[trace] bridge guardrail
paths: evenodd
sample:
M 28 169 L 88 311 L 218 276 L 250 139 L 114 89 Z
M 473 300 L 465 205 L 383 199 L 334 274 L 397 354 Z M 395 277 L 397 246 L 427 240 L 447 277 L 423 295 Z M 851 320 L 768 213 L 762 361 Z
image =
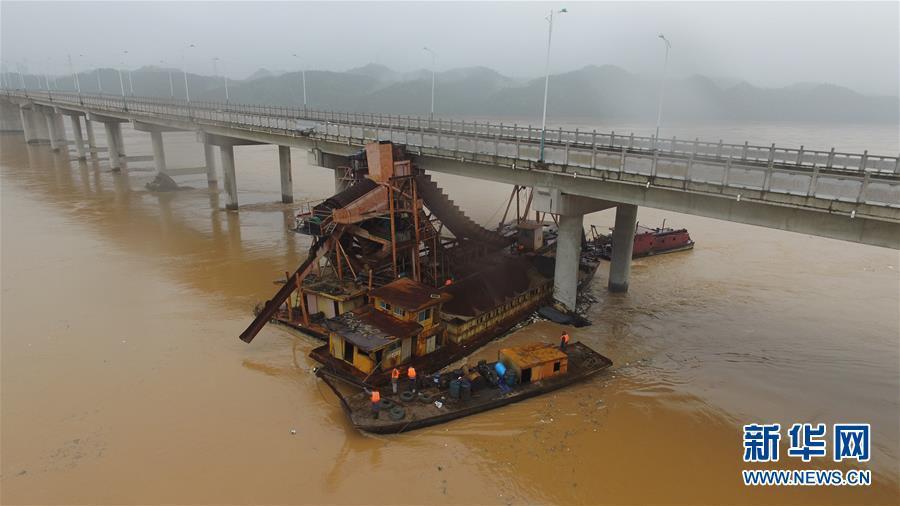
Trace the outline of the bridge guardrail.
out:
M 726 187 L 819 198 L 834 201 L 900 207 L 900 184 L 897 157 L 876 156 L 797 149 L 678 140 L 657 143 L 653 137 L 558 130 L 548 133 L 544 159 L 551 163 L 576 168 L 596 169 L 616 174 L 619 179 L 628 174 L 715 185 L 722 194 Z M 389 140 L 405 144 L 429 155 L 474 160 L 488 156 L 533 162 L 538 161 L 539 129 L 484 123 L 450 121 L 398 116 L 309 110 L 288 107 L 158 99 L 63 93 L 7 93 L 11 95 L 44 100 L 63 106 L 81 106 L 114 113 L 126 112 L 220 126 L 265 130 L 283 135 L 298 134 L 297 120 L 319 122 L 324 127 L 315 136 L 334 142 Z
M 323 122 L 358 124 L 375 127 L 466 135 L 489 139 L 540 142 L 541 130 L 532 126 L 506 125 L 502 123 L 474 122 L 406 116 L 326 111 L 293 107 L 176 100 L 145 97 L 118 97 L 103 95 L 6 90 L 7 94 L 66 102 L 154 113 L 168 113 L 173 116 L 217 119 L 263 127 L 271 125 L 274 117 Z M 668 139 L 592 131 L 568 130 L 558 128 L 546 132 L 546 144 L 596 148 L 616 151 L 621 149 L 649 151 L 682 156 L 737 160 L 786 166 L 833 169 L 860 173 L 864 172 L 900 174 L 900 156 L 890 156 L 830 151 L 777 147 L 773 144 L 769 146 L 702 141 L 672 138 Z M 188 110 L 187 116 L 176 109 L 168 110 L 167 106 Z

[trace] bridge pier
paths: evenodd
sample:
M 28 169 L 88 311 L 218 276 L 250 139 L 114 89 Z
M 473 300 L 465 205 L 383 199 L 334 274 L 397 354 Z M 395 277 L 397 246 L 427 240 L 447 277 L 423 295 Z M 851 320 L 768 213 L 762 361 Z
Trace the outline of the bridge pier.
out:
M 214 146 L 205 141 L 203 144 L 204 150 L 204 154 L 208 186 L 211 188 L 217 188 L 217 177 L 214 150 Z
M 165 173 L 167 169 L 166 164 L 162 132 L 158 130 L 154 130 L 150 132 L 153 156 L 155 166 L 158 172 Z
M 23 132 L 23 125 L 21 119 L 20 109 L 14 104 L 5 100 L 0 102 L 0 131 L 9 132 Z
M 27 104 L 20 107 L 20 113 L 25 133 L 26 142 L 30 144 L 42 144 L 50 142 L 50 135 L 45 118 L 36 105 L 32 104 Z
M 87 137 L 88 148 L 92 155 L 96 157 L 97 149 L 96 141 L 94 133 L 93 125 L 87 115 L 85 115 L 84 118 Z
M 615 225 L 612 236 L 613 247 L 609 269 L 608 290 L 612 292 L 627 292 L 629 283 L 635 233 L 637 224 L 637 206 L 629 204 L 619 204 L 616 209 Z
M 85 143 L 81 126 L 81 115 L 77 114 L 69 114 L 70 121 L 71 121 L 76 148 L 79 160 L 85 160 L 86 156 Z
M 105 122 L 103 123 L 107 139 L 108 153 L 111 169 L 115 171 L 121 170 L 122 166 L 121 157 L 125 154 L 120 152 L 120 144 L 117 136 L 121 136 L 121 128 L 119 122 Z
M 21 105 L 19 109 L 20 118 L 23 128 L 24 137 L 27 144 L 33 144 L 38 142 L 38 134 L 31 110 Z
M 555 261 L 553 294 L 554 300 L 568 310 L 575 310 L 577 301 L 578 278 L 583 237 L 583 223 L 584 215 L 615 206 L 615 203 L 591 198 L 566 194 L 557 189 L 535 188 L 533 195 L 533 206 L 536 211 L 552 213 L 558 216 L 559 222 Z
M 226 194 L 226 210 L 238 210 L 239 207 L 238 202 L 236 181 L 235 174 L 234 147 L 230 144 L 219 145 L 224 181 L 224 187 Z
M 334 170 L 334 179 L 335 193 L 339 193 L 346 189 L 349 185 L 346 179 L 346 168 L 351 165 L 349 157 L 325 152 L 320 149 L 313 149 L 309 151 L 309 164 L 317 166 L 327 168 Z
M 68 150 L 68 145 L 65 133 L 65 129 L 62 120 L 62 116 L 52 108 L 48 107 L 43 108 L 43 113 L 49 133 L 51 148 L 55 151 L 59 151 L 64 148 Z
M 293 189 L 292 182 L 291 159 L 290 146 L 278 146 L 280 176 L 282 200 L 283 203 L 293 203 Z

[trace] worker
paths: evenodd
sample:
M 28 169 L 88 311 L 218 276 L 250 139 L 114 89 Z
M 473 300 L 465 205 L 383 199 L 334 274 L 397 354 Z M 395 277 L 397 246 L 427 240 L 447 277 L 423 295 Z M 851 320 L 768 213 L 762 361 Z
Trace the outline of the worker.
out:
M 449 286 L 452 285 L 453 282 L 452 279 L 448 278 L 445 281 L 445 286 Z
M 380 393 L 378 389 L 374 389 L 371 393 L 371 402 L 373 418 L 377 419 L 379 418 L 380 402 Z
M 398 386 L 400 375 L 399 371 L 395 366 L 391 373 L 391 381 L 393 393 L 395 396 L 398 392 Z
M 407 373 L 410 383 L 410 390 L 414 392 L 416 391 L 416 371 L 414 367 L 410 366 L 407 371 Z
M 570 338 L 567 332 L 563 331 L 561 336 L 560 341 L 559 349 L 562 351 L 565 351 Z

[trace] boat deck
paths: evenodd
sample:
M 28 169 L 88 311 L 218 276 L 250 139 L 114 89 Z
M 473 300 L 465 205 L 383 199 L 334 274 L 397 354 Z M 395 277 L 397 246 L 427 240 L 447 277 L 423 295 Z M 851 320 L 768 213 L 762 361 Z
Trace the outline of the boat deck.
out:
M 425 397 L 419 396 L 409 401 L 400 400 L 400 395 L 389 394 L 390 388 L 382 388 L 382 408 L 377 419 L 373 416 L 369 394 L 362 392 L 343 397 L 330 381 L 327 375 L 322 376 L 341 399 L 343 407 L 355 427 L 364 431 L 376 433 L 398 433 L 438 424 L 503 406 L 558 389 L 593 375 L 612 365 L 611 361 L 582 343 L 575 342 L 569 345 L 566 351 L 569 359 L 567 374 L 527 384 L 514 386 L 511 390 L 503 390 L 499 387 L 488 385 L 472 391 L 472 397 L 466 400 L 450 398 L 447 390 L 439 390 L 434 387 L 419 390 Z M 404 416 L 400 419 L 391 418 L 390 408 L 395 405 L 403 408 Z M 443 405 L 439 408 L 434 401 L 440 401 Z

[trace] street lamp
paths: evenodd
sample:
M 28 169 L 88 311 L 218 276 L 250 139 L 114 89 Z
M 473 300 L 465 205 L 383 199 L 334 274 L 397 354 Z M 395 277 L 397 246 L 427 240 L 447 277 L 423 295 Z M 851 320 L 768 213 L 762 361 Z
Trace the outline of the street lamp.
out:
M 187 74 L 186 70 L 185 55 L 186 50 L 190 48 L 194 48 L 195 46 L 194 44 L 190 44 L 183 47 L 181 52 L 182 62 L 182 67 L 184 79 L 185 88 L 186 96 L 186 100 L 189 104 L 190 102 L 189 87 Z
M 229 103 L 228 81 L 227 76 L 223 73 L 225 92 L 226 104 Z M 213 67 L 214 75 L 217 79 L 218 75 L 217 68 L 217 64 L 220 60 L 220 57 L 213 57 Z
M 550 62 L 550 55 L 552 36 L 554 10 L 552 8 L 547 19 L 548 23 L 548 40 L 545 65 L 545 85 L 543 105 L 542 123 L 540 144 L 539 159 L 540 163 L 544 161 L 544 151 L 546 132 L 546 122 L 549 84 L 550 70 L 549 66 Z M 567 9 L 563 8 L 558 11 L 558 14 L 567 13 Z
M 659 34 L 658 38 L 664 42 L 665 46 L 665 54 L 664 65 L 660 83 L 658 107 L 658 114 L 655 137 L 655 142 L 658 142 L 663 102 L 663 93 L 666 74 L 668 57 L 671 44 L 667 38 L 663 34 Z
M 433 121 L 434 117 L 435 91 L 436 59 L 436 53 L 432 50 L 427 47 L 423 47 L 423 50 L 427 52 L 431 55 L 432 59 L 432 73 L 431 96 L 430 121 Z
M 72 72 L 74 85 L 77 93 L 79 96 L 81 93 L 80 85 L 77 72 L 75 72 L 72 62 L 71 54 L 67 55 L 70 72 Z
M 307 91 L 305 73 L 305 69 L 301 69 L 301 75 L 303 94 L 303 100 L 304 110 L 307 110 L 308 106 L 307 97 Z M 291 55 L 299 60 L 301 58 L 296 54 Z
M 132 72 L 130 69 L 126 69 L 128 73 L 129 86 L 130 94 L 133 98 L 134 94 Z M 124 49 L 123 54 L 123 60 L 126 60 L 127 59 L 128 51 Z M 127 68 L 127 62 L 123 61 L 123 66 L 124 64 Z
M 170 96 L 173 101 L 175 97 L 174 94 L 174 88 L 173 75 L 171 67 L 166 61 L 160 59 L 160 64 L 164 66 L 168 70 L 168 74 L 170 89 Z

